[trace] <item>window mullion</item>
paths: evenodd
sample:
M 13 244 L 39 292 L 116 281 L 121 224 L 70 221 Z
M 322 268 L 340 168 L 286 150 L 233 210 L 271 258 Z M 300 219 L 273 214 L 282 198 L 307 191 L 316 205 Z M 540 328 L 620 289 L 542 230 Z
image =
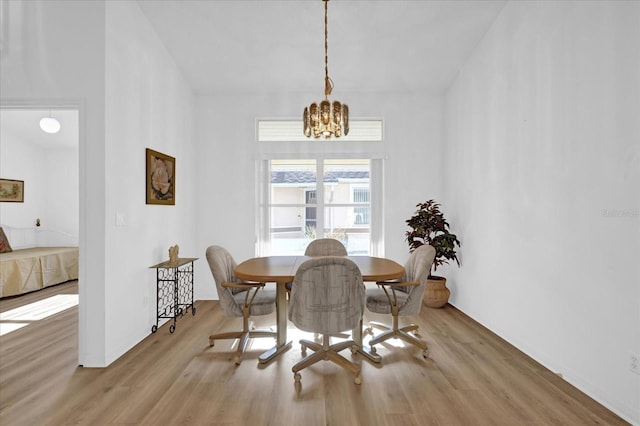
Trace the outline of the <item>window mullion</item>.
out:
M 318 159 L 316 162 L 316 232 L 316 238 L 324 238 L 325 220 L 325 201 L 324 173 L 324 163 L 323 159 Z

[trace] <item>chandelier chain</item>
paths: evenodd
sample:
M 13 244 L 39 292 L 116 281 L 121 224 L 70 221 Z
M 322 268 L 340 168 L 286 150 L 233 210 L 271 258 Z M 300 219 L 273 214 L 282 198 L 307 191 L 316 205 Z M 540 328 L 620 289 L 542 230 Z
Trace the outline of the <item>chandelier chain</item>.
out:
M 328 71 L 328 0 L 323 0 L 324 2 L 325 15 L 324 19 L 325 33 L 325 45 L 324 43 L 325 51 L 325 97 L 327 98 L 331 93 L 333 88 L 333 84 L 329 76 Z
M 303 115 L 303 133 L 307 137 L 330 139 L 332 137 L 338 138 L 343 135 L 348 135 L 349 131 L 349 109 L 347 105 L 335 100 L 330 103 L 329 98 L 333 88 L 333 83 L 329 77 L 328 66 L 328 0 L 322 0 L 324 3 L 324 42 L 325 56 L 324 60 L 325 70 L 325 99 L 318 103 L 312 102 L 309 106 L 304 108 Z

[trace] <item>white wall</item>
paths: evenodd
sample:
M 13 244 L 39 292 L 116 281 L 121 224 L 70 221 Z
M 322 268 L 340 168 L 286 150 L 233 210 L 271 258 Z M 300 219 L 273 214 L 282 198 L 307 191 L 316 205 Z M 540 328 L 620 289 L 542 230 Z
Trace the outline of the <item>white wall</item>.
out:
M 449 216 L 462 240 L 462 268 L 448 269 L 453 304 L 597 400 L 634 423 L 640 423 L 640 377 L 629 370 L 630 352 L 640 353 L 640 211 L 639 207 L 640 155 L 640 2 L 545 2 L 518 1 L 507 4 L 446 95 L 445 193 Z
M 106 247 L 108 267 L 105 272 L 107 317 L 107 363 L 113 361 L 149 334 L 151 325 L 156 323 L 155 309 L 156 271 L 148 267 L 168 259 L 168 247 L 179 244 L 181 257 L 199 257 L 195 243 L 195 185 L 194 112 L 193 97 L 179 70 L 135 2 L 106 2 L 106 146 L 105 159 L 108 178 L 106 182 Z M 173 156 L 176 160 L 175 181 L 175 206 L 145 204 L 145 147 Z M 124 215 L 124 226 L 115 226 L 116 213 Z
M 196 106 L 197 115 L 198 157 L 196 165 L 199 198 L 197 216 L 198 240 L 198 254 L 204 258 L 205 248 L 212 244 L 224 245 L 238 262 L 253 256 L 256 238 L 255 221 L 255 158 L 270 150 L 283 153 L 281 145 L 256 142 L 255 119 L 260 118 L 273 118 L 298 117 L 305 106 L 319 97 L 321 93 L 291 93 L 259 96 L 241 95 L 198 96 Z M 372 151 L 386 155 L 385 166 L 385 255 L 404 264 L 408 256 L 408 247 L 404 240 L 405 220 L 411 216 L 417 203 L 441 196 L 441 169 L 443 125 L 441 96 L 425 93 L 339 93 L 335 98 L 348 104 L 353 117 L 360 118 L 375 117 L 384 119 L 385 141 L 381 144 L 372 143 Z M 216 298 L 215 286 L 206 262 L 201 262 L 196 272 L 200 279 L 196 287 L 198 299 Z M 318 149 L 318 142 L 310 141 L 300 145 L 299 151 Z M 338 150 L 343 142 L 333 141 Z
M 92 367 L 106 366 L 149 334 L 151 325 L 155 322 L 155 274 L 148 267 L 167 258 L 168 246 L 179 243 L 182 256 L 193 256 L 195 196 L 193 172 L 193 105 L 192 95 L 174 64 L 134 2 L 96 2 L 56 1 L 9 2 L 10 28 L 7 48 L 3 49 L 0 78 L 1 105 L 34 104 L 78 105 L 80 112 L 80 346 L 79 363 Z M 146 146 L 176 157 L 176 207 L 146 206 L 145 201 L 145 150 Z M 116 211 L 125 215 L 125 226 L 115 227 Z
M 451 285 L 453 303 L 600 401 L 638 423 L 638 377 L 627 371 L 629 351 L 640 352 L 639 280 L 638 153 L 639 64 L 638 3 L 632 2 L 509 2 L 448 93 L 446 101 L 447 139 L 443 142 L 442 97 L 426 94 L 339 94 L 356 117 L 381 116 L 385 119 L 386 187 L 386 255 L 402 262 L 406 259 L 405 222 L 417 203 L 432 198 L 442 202 L 451 224 L 462 240 L 462 268 L 443 270 Z M 60 100 L 80 106 L 82 127 L 80 152 L 81 294 L 80 362 L 90 367 L 107 365 L 148 333 L 152 313 L 153 272 L 146 267 L 165 258 L 168 245 L 181 244 L 181 255 L 202 257 L 196 264 L 196 298 L 216 297 L 203 253 L 209 244 L 225 244 L 238 260 L 253 256 L 255 117 L 299 117 L 300 108 L 319 97 L 319 93 L 198 97 L 195 106 L 181 77 L 134 3 L 58 1 L 9 2 L 12 12 L 9 46 L 1 52 L 0 99 L 3 105 L 19 100 Z M 144 205 L 144 147 L 150 147 L 177 157 L 177 199 L 175 207 Z M 115 227 L 115 212 L 125 214 L 125 227 Z
M 45 205 L 38 216 L 41 221 L 41 229 L 59 232 L 78 237 L 79 227 L 79 151 L 77 146 L 53 149 L 49 148 L 40 151 L 43 158 L 44 181 L 46 184 L 44 198 Z
M 3 130 L 0 142 L 0 175 L 4 178 L 23 180 L 25 184 L 24 203 L 0 203 L 0 224 L 18 228 L 31 228 L 31 241 L 9 240 L 14 249 L 37 245 L 55 245 L 60 243 L 52 236 L 59 233 L 78 239 L 79 217 L 79 184 L 78 147 L 72 147 L 57 149 L 45 148 L 32 141 L 22 139 Z M 42 232 L 40 241 L 36 241 L 35 223 L 39 217 L 42 226 L 37 231 L 52 231 Z
M 104 156 L 105 113 L 104 106 L 105 78 L 105 24 L 104 1 L 79 2 L 75 1 L 38 1 L 4 2 L 8 18 L 8 28 L 4 31 L 0 65 L 0 102 L 3 106 L 26 105 L 54 105 L 76 107 L 80 110 L 80 236 L 80 322 L 79 363 L 89 366 L 106 365 L 105 330 L 105 272 L 106 266 L 104 245 L 105 233 L 105 182 L 106 176 Z
M 46 189 L 42 184 L 44 182 L 43 159 L 40 150 L 35 145 L 3 131 L 0 140 L 0 174 L 1 178 L 21 180 L 25 182 L 24 203 L 0 203 L 0 221 L 2 225 L 22 228 L 35 227 L 35 221 L 39 214 L 42 214 Z M 21 248 L 16 243 L 9 240 L 13 248 Z

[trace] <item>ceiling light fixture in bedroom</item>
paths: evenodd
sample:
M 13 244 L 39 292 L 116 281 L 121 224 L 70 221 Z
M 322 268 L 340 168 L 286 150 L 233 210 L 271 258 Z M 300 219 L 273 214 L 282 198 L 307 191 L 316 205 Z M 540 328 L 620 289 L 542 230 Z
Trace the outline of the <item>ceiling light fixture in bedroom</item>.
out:
M 51 117 L 51 111 L 49 111 L 49 116 L 45 117 L 40 120 L 40 127 L 44 132 L 53 134 L 59 132 L 61 127 L 60 122 L 56 119 Z
M 332 136 L 337 138 L 343 135 L 347 135 L 349 131 L 349 113 L 348 106 L 337 101 L 330 102 L 328 98 L 332 91 L 333 87 L 333 83 L 328 74 L 328 29 L 327 18 L 328 0 L 322 0 L 324 3 L 324 21 L 325 35 L 324 39 L 325 55 L 325 99 L 318 104 L 314 102 L 304 109 L 303 116 L 303 126 L 305 136 L 317 138 L 323 137 L 328 140 Z

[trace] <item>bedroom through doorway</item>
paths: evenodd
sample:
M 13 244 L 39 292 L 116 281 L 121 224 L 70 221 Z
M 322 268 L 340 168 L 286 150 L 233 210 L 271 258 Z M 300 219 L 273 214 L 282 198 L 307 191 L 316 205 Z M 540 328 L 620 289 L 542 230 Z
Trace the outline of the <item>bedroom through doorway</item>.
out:
M 80 137 L 79 108 L 65 105 L 48 105 L 44 104 L 34 105 L 0 106 L 0 178 L 9 183 L 14 183 L 21 193 L 14 201 L 10 196 L 0 203 L 0 224 L 14 253 L 42 247 L 75 247 L 79 251 L 80 231 L 79 209 L 80 203 L 79 155 Z M 3 265 L 0 299 L 0 335 L 17 332 L 35 323 L 72 310 L 78 312 L 78 264 L 64 263 L 64 268 L 72 268 L 59 274 L 51 268 L 59 264 L 58 259 L 50 263 L 42 262 L 43 270 L 37 269 L 33 260 L 29 265 L 31 274 L 26 273 L 17 278 L 17 282 L 9 284 L 8 265 Z M 46 127 L 53 122 L 54 128 Z

